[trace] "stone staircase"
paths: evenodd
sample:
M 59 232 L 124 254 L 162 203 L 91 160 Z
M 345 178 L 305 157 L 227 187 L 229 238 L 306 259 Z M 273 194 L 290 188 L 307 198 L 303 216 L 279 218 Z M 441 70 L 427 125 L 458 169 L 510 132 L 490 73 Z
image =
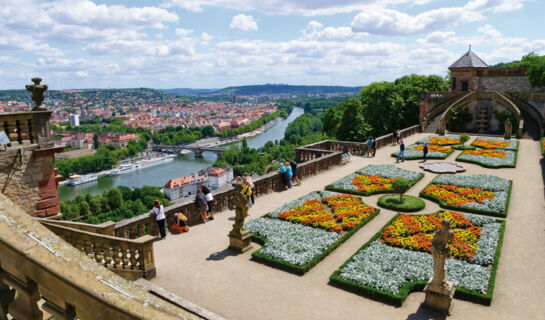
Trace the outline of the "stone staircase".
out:
M 490 121 L 491 115 L 489 110 L 490 110 L 489 106 L 485 104 L 481 104 L 480 106 L 479 104 L 478 110 L 476 116 L 476 128 L 479 133 L 484 133 L 488 131 L 490 127 Z

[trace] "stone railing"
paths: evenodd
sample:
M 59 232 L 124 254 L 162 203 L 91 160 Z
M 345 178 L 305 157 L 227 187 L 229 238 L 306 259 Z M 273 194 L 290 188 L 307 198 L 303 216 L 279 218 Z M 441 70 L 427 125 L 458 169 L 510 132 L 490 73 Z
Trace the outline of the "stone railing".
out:
M 152 279 L 156 274 L 154 259 L 153 243 L 156 237 L 146 235 L 136 239 L 128 239 L 111 236 L 103 235 L 91 232 L 78 230 L 42 221 L 42 224 L 55 234 L 81 251 L 98 263 L 129 280 L 135 280 L 139 278 Z
M 446 124 L 450 118 L 451 110 L 455 108 L 460 108 L 477 99 L 478 96 L 476 92 L 470 92 L 465 94 L 462 98 L 458 99 L 452 103 L 445 109 L 441 115 L 439 120 L 438 131 L 439 134 L 444 135 L 446 130 Z
M 297 162 L 299 162 L 297 170 L 298 177 L 302 179 L 315 175 L 341 164 L 343 152 L 350 152 L 354 155 L 365 155 L 367 148 L 367 143 L 326 140 L 301 147 L 296 148 Z M 145 214 L 117 222 L 115 226 L 115 236 L 134 239 L 147 234 L 157 236 L 158 230 L 155 222 L 149 214 Z M 165 208 L 165 214 L 167 218 L 167 226 L 172 225 L 174 213 L 181 212 L 187 216 L 189 225 L 200 223 L 201 219 L 194 202 L 192 198 Z M 271 172 L 255 179 L 253 192 L 256 197 L 262 196 L 274 191 L 282 190 L 284 186 L 279 172 Z M 228 209 L 232 209 L 234 197 L 233 187 L 229 186 L 212 192 L 214 197 L 213 208 L 214 212 L 219 212 Z M 419 132 L 420 126 L 415 125 L 399 131 L 402 138 Z M 393 138 L 391 134 L 377 138 L 377 148 L 391 144 Z
M 511 112 L 515 117 L 515 123 L 512 124 L 514 128 L 518 128 L 517 135 L 520 138 L 522 135 L 523 128 L 524 126 L 523 119 L 521 119 L 521 114 L 520 110 L 516 104 L 503 94 L 499 92 L 494 92 L 492 97 L 492 101 L 502 106 Z
M 42 218 L 34 218 L 40 222 L 45 222 L 51 225 L 55 225 L 89 232 L 110 236 L 115 236 L 115 222 L 111 221 L 108 221 L 97 225 L 84 223 L 76 222 L 61 220 L 57 220 Z
M 423 96 L 423 101 L 427 102 L 430 101 L 435 104 L 429 109 L 425 110 L 426 112 L 423 117 L 421 123 L 421 130 L 423 131 L 432 120 L 433 119 L 443 113 L 452 103 L 456 99 L 462 97 L 465 93 L 455 92 L 426 92 Z
M 60 319 L 132 319 L 202 319 L 149 293 L 140 286 L 113 273 L 64 241 L 38 222 L 33 219 L 4 195 L 0 195 L 0 319 L 34 320 L 41 319 L 48 314 Z
M 49 127 L 49 119 L 52 111 L 34 111 L 32 112 L 0 113 L 0 131 L 4 131 L 10 140 L 8 147 L 15 147 L 26 146 L 34 144 L 38 144 L 40 148 L 49 148 L 53 147 L 52 139 Z

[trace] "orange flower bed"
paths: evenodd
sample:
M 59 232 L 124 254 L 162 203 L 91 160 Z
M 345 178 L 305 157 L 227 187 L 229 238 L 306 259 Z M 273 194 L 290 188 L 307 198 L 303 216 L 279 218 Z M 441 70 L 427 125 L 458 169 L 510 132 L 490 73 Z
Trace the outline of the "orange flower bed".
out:
M 475 255 L 476 245 L 481 235 L 481 231 L 480 227 L 474 225 L 459 212 L 442 211 L 437 213 L 425 216 L 414 216 L 407 214 L 402 214 L 389 226 L 384 228 L 381 234 L 381 238 L 384 243 L 395 247 L 399 247 L 416 251 L 431 252 L 431 241 L 435 232 L 441 228 L 441 221 L 445 219 L 449 220 L 455 237 L 449 246 L 452 256 L 461 259 L 469 261 Z
M 511 144 L 510 142 L 500 141 L 480 140 L 476 139 L 471 145 L 478 147 L 489 149 L 507 147 Z
M 388 190 L 392 188 L 392 184 L 395 178 L 387 178 L 379 176 L 369 175 L 360 175 L 353 178 L 352 182 L 359 192 L 373 192 L 381 190 Z
M 485 200 L 489 200 L 494 198 L 494 191 L 488 191 L 477 188 L 461 187 L 453 185 L 431 184 L 423 190 L 423 193 L 429 195 L 442 201 L 448 205 L 458 207 L 464 204 L 475 202 L 481 203 Z
M 447 145 L 458 144 L 460 143 L 460 139 L 447 138 L 441 137 L 433 137 L 429 139 L 429 142 L 436 145 Z
M 506 152 L 501 151 L 494 149 L 480 149 L 476 150 L 467 150 L 462 153 L 472 155 L 479 156 L 492 157 L 501 158 L 505 158 L 506 156 Z
M 295 223 L 299 223 L 304 225 L 336 232 L 340 233 L 344 230 L 349 230 L 360 224 L 362 220 L 368 217 L 375 212 L 375 208 L 368 206 L 362 202 L 359 197 L 350 195 L 338 195 L 324 198 L 322 201 L 318 200 L 306 200 L 303 205 L 294 209 L 279 213 L 278 215 L 281 219 Z M 326 205 L 332 210 L 331 214 L 324 205 Z
M 441 145 L 432 144 L 428 144 L 428 151 L 431 152 L 435 152 L 448 153 L 452 150 L 450 147 L 446 147 Z M 419 151 L 423 151 L 424 147 L 424 145 L 417 145 L 416 147 L 412 148 L 412 150 Z

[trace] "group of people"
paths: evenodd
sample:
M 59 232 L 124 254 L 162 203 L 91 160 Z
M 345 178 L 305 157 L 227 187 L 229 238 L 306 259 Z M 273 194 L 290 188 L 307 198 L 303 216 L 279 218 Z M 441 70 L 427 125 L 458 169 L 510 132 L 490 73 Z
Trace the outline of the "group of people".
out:
M 204 224 L 205 222 L 214 220 L 213 213 L 213 197 L 210 189 L 203 184 L 197 189 L 197 191 L 195 202 Z
M 293 187 L 292 181 L 297 183 L 297 185 L 301 186 L 301 180 L 298 178 L 297 173 L 297 164 L 295 161 L 291 161 L 287 158 L 286 157 L 285 162 L 281 163 L 280 167 L 279 168 L 284 186 L 286 190 Z

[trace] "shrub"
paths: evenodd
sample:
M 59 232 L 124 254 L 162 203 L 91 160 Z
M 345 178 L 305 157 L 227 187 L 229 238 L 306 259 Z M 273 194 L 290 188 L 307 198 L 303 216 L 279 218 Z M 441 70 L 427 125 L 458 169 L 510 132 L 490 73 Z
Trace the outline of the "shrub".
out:
M 410 187 L 411 186 L 410 182 L 407 179 L 401 178 L 393 181 L 392 186 L 392 187 L 396 193 L 398 193 L 400 196 L 400 201 L 403 202 L 403 193 L 407 191 Z
M 465 134 L 462 134 L 460 137 L 460 142 L 463 146 L 467 141 L 469 141 L 470 138 L 469 135 Z

